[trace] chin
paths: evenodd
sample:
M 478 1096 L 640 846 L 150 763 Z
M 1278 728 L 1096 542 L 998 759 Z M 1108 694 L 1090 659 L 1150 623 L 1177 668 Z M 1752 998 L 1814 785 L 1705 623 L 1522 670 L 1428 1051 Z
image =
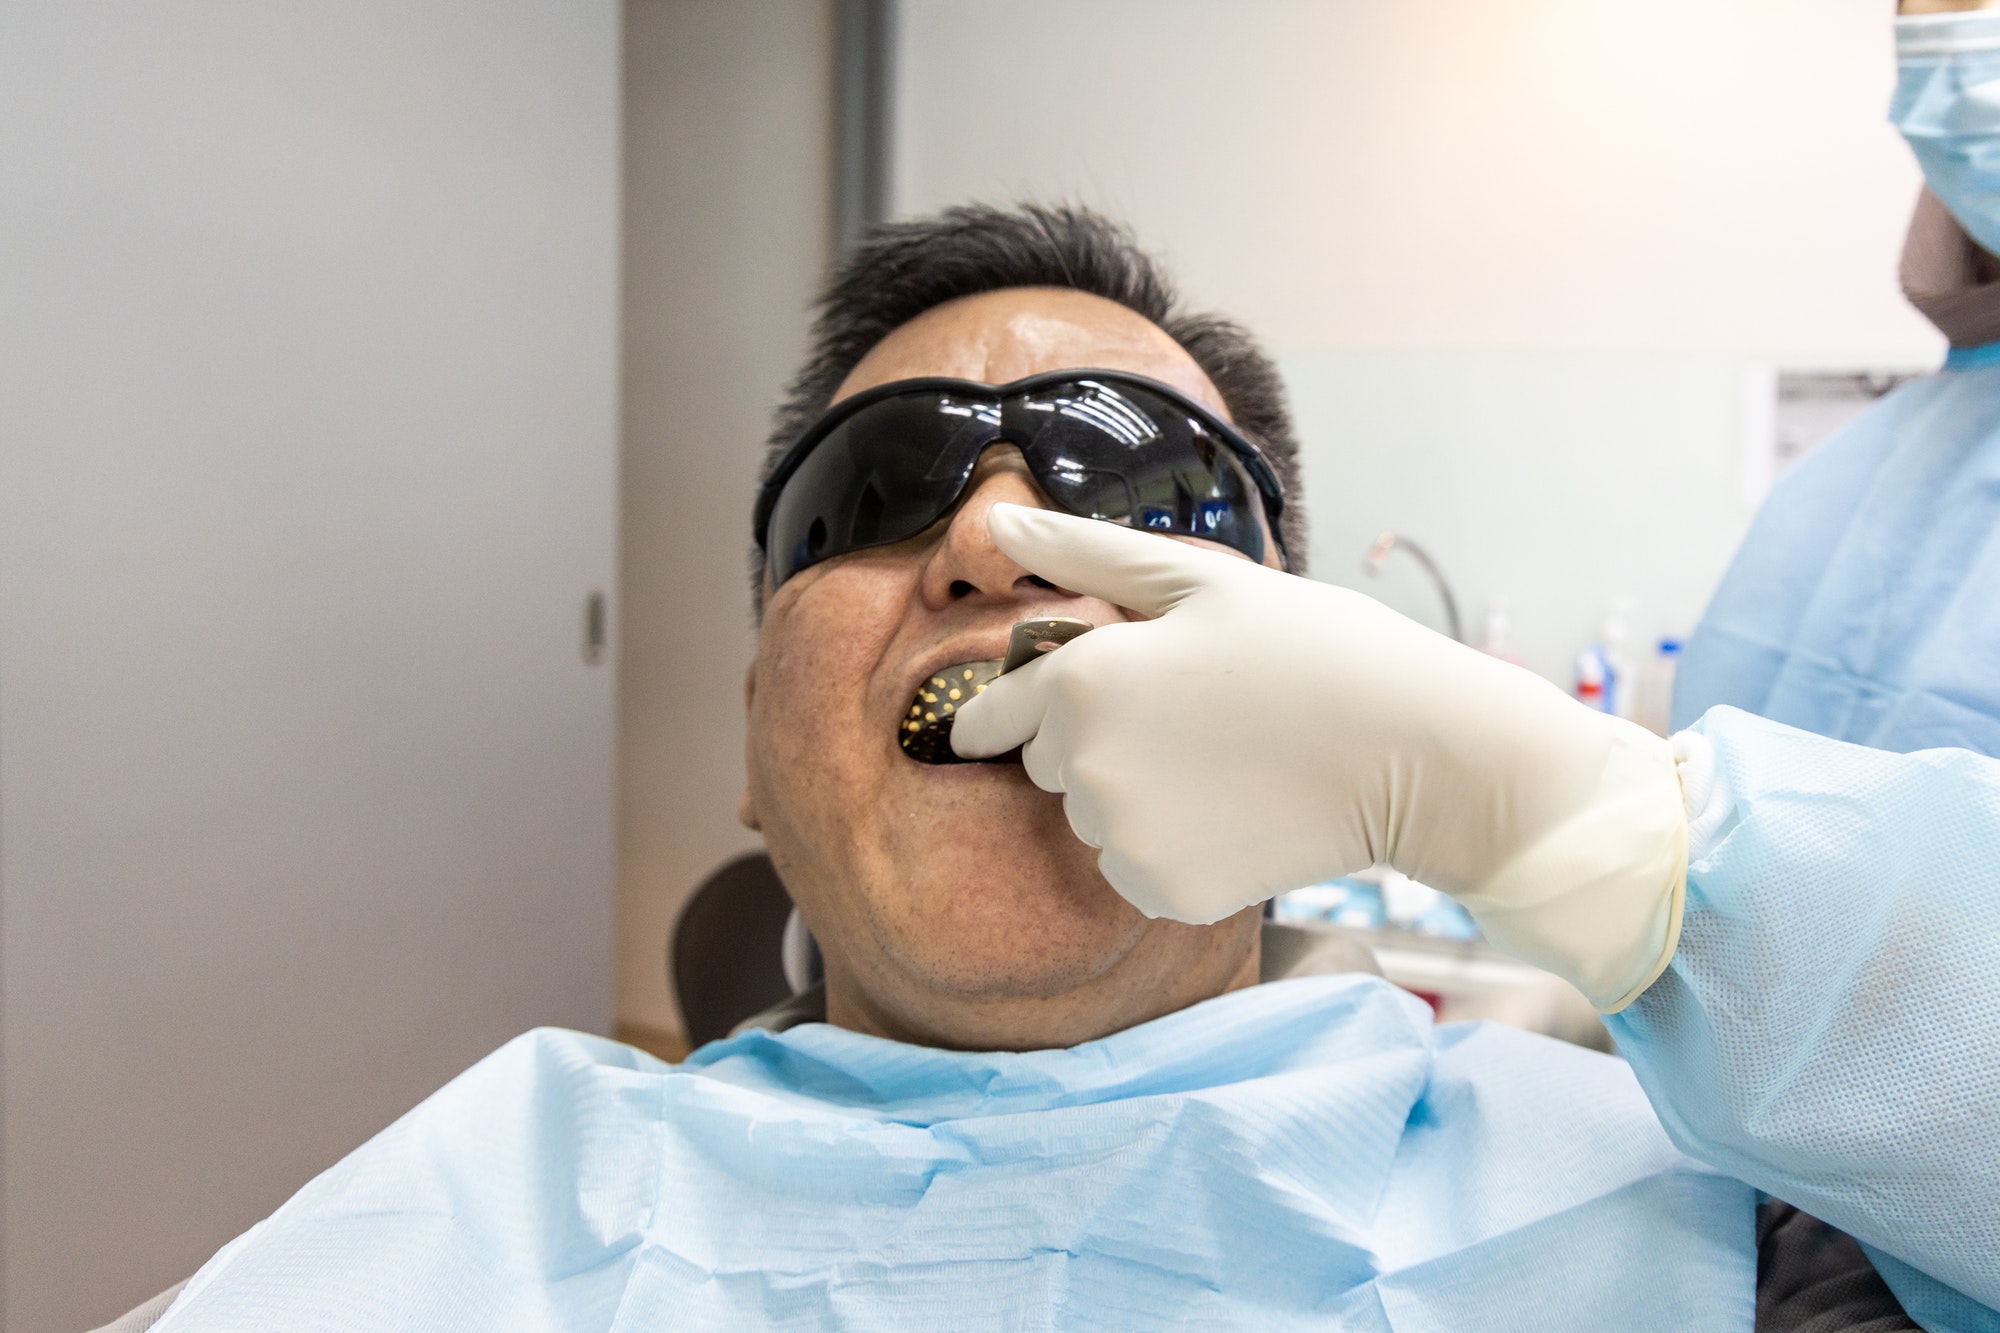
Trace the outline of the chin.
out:
M 938 849 L 928 863 L 896 877 L 872 903 L 878 941 L 896 963 L 929 987 L 969 997 L 1049 997 L 1074 989 L 1117 965 L 1146 930 L 1146 918 L 1116 894 L 1096 870 L 1095 851 L 1076 841 L 1063 825 L 1066 846 L 1048 847 L 983 838 Z

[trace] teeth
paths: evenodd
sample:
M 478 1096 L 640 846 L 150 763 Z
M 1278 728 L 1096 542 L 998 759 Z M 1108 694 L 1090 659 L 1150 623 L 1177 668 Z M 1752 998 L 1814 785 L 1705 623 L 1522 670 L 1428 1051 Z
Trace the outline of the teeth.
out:
M 951 665 L 926 679 L 919 688 L 899 727 L 899 743 L 912 758 L 928 764 L 967 763 L 952 750 L 949 737 L 958 706 L 980 692 L 1001 673 L 1002 662 L 996 659 Z

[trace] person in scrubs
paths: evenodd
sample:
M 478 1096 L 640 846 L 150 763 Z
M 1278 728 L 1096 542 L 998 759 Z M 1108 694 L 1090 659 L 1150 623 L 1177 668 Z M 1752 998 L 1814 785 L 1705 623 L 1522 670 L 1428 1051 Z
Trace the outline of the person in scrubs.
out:
M 1893 116 L 1927 176 L 1903 264 L 1905 291 L 1953 342 L 1943 373 L 1901 390 L 1798 467 L 1774 492 L 1691 643 L 1676 699 L 1680 733 L 1660 743 L 1571 707 L 1339 590 L 1286 587 L 1054 517 L 1004 511 L 993 519 L 997 541 L 1037 575 L 1141 609 L 1151 620 L 1091 640 L 992 689 L 960 719 L 954 742 L 975 754 L 1021 743 L 1030 776 L 1065 795 L 1078 835 L 1102 847 L 1106 877 L 1148 911 L 1193 921 L 1329 869 L 1385 862 L 1458 896 L 1497 946 L 1568 977 L 1596 1003 L 1679 1147 L 1853 1236 L 1924 1328 L 2000 1329 L 2000 1027 L 1991 995 L 2000 960 L 2000 578 L 2000 14 L 1982 0 L 1904 4 Z M 1179 745 L 1142 720 L 1203 705 L 1219 716 L 1247 716 L 1280 697 L 1286 707 L 1246 749 L 1241 734 L 1214 748 Z M 1150 688 L 1109 699 L 1096 682 L 1159 663 Z M 1211 873 L 1232 853 L 1244 872 L 1233 895 Z
M 2000 1296 L 2000 1072 L 1985 989 L 2000 962 L 1992 899 L 2000 855 L 2000 763 L 1962 750 L 1892 756 L 1720 708 L 1670 744 L 1346 591 L 1295 576 L 1297 482 L 1249 484 L 1214 446 L 1255 421 L 1257 451 L 1284 475 L 1289 432 L 1268 362 L 1229 325 L 1179 313 L 1130 239 L 1088 213 L 967 209 L 891 228 L 847 262 L 779 442 L 819 461 L 772 472 L 744 802 L 826 958 L 825 987 L 676 1066 L 583 1034 L 538 1032 L 510 1042 L 296 1195 L 124 1329 L 701 1328 L 1992 1329 Z M 1563 974 L 1600 1004 L 1629 1063 L 1494 1025 L 1434 1026 L 1424 1005 L 1350 963 L 1332 973 L 1269 954 L 1257 904 L 1274 892 L 1381 861 L 1458 894 L 1499 945 Z M 959 701 L 954 764 L 919 762 L 899 739 L 953 664 L 998 656 L 1015 622 L 1061 615 L 1093 630 Z M 1179 511 L 1212 538 L 1085 518 L 1070 479 L 1103 470 L 1132 479 L 1162 457 L 1223 497 Z M 886 517 L 943 503 L 944 515 L 907 538 Z M 978 448 L 963 477 L 931 463 Z
M 1686 726 L 1715 704 L 1727 704 L 1824 735 L 1898 751 L 1957 745 L 2000 756 L 2000 257 L 2000 15 L 1987 0 L 1905 0 L 1897 31 L 1900 74 L 1891 117 L 1916 154 L 1927 182 L 1908 235 L 1900 276 L 1908 298 L 1946 335 L 1952 347 L 1940 374 L 1903 386 L 1798 465 L 1773 491 L 1690 642 L 1676 684 L 1675 725 Z
M 311 1184 L 123 1328 L 195 1329 L 1028 1328 L 1375 1328 L 1424 1320 L 1455 1329 L 1752 1327 L 1761 1258 L 1800 1247 L 1759 1240 L 1753 1187 L 1675 1149 L 1629 1069 L 1612 1058 L 1498 1026 L 1439 1031 L 1425 1005 L 1372 974 L 1372 960 L 1299 947 L 1248 902 L 1194 921 L 1143 911 L 1109 883 L 1063 807 L 1016 759 L 958 763 L 925 727 L 975 699 L 1019 622 L 1058 617 L 1097 627 L 1018 677 L 1136 624 L 1143 608 L 1038 578 L 999 545 L 996 514 L 1054 506 L 1081 528 L 1302 587 L 1296 449 L 1274 365 L 1238 327 L 1179 309 L 1161 271 L 1119 227 L 1083 210 L 965 208 L 883 229 L 836 273 L 807 365 L 780 420 L 756 521 L 759 642 L 749 678 L 744 822 L 758 830 L 825 959 L 825 984 L 675 1067 L 583 1034 L 536 1032 L 508 1044 Z M 1196 748 L 1263 729 L 1198 701 L 1168 727 Z M 1894 1311 L 1894 1299 L 1863 1258 L 1854 1313 Z M 1256 860 L 1232 855 L 1213 878 L 1238 885 Z
M 758 508 L 760 639 L 750 678 L 746 822 L 759 829 L 827 960 L 822 992 L 675 1067 L 580 1033 L 529 1033 L 466 1073 L 245 1233 L 128 1329 L 692 1328 L 2000 1329 L 2000 1044 L 1990 995 L 2000 964 L 2000 761 L 1961 747 L 1892 754 L 1720 706 L 1668 741 L 1576 703 L 1547 682 L 1418 627 L 1359 594 L 1300 578 L 1296 479 L 1282 397 L 1268 362 L 1233 325 L 1187 313 L 1124 234 L 1081 210 L 960 210 L 882 230 L 837 273 Z M 1459 897 L 1495 945 L 1568 978 L 1604 1011 L 1624 1061 L 1486 1024 L 1434 1028 L 1422 1003 L 1364 972 L 1273 973 L 1257 906 L 1279 891 L 1385 863 Z M 1063 616 L 1094 627 L 1058 650 L 952 697 L 947 671 L 999 656 L 1016 621 Z M 917 759 L 902 738 L 950 701 L 953 764 Z

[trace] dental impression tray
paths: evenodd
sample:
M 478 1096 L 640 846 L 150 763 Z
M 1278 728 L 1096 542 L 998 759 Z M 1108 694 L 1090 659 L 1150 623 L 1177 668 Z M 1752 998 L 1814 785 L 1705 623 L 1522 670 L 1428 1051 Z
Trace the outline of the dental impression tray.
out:
M 904 751 L 919 762 L 934 764 L 977 762 L 961 758 L 952 749 L 949 737 L 958 707 L 985 689 L 993 680 L 1057 648 L 1093 628 L 1090 623 L 1074 619 L 1052 618 L 1021 621 L 1013 625 L 1006 657 L 1001 661 L 987 660 L 954 664 L 930 676 L 919 688 L 900 725 L 899 740 Z

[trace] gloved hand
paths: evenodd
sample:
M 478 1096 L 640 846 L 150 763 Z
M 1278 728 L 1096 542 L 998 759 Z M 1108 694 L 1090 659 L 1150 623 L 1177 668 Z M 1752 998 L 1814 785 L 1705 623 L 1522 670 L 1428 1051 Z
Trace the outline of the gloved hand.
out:
M 1586 708 L 1540 678 L 1427 630 L 1366 596 L 1111 523 L 1005 504 L 992 507 L 988 530 L 1003 551 L 1036 575 L 1150 618 L 1104 626 L 998 681 L 959 711 L 951 742 L 963 757 L 989 757 L 1023 744 L 1027 774 L 1042 789 L 1065 793 L 1066 815 L 1114 888 L 1149 915 L 1209 923 L 1278 893 L 1385 863 L 1460 900 L 1496 947 L 1567 978 L 1605 1012 L 1624 1007 L 1658 976 L 1677 945 L 1686 861 L 1686 819 L 1671 746 L 1633 724 Z

